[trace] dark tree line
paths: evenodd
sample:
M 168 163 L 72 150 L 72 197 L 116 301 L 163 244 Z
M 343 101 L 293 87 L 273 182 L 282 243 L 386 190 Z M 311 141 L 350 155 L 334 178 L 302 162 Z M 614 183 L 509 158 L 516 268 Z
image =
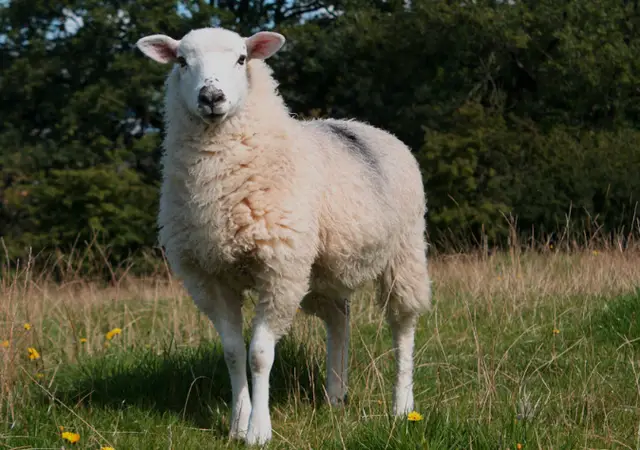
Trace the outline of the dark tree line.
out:
M 0 172 L 0 233 L 12 257 L 23 256 L 31 246 L 34 252 L 66 249 L 94 238 L 109 246 L 115 261 L 154 247 L 161 133 L 161 94 L 166 68 L 147 61 L 133 46 L 140 36 L 160 32 L 179 38 L 191 28 L 219 24 L 247 35 L 259 29 L 275 28 L 289 39 L 283 51 L 271 60 L 287 103 L 301 117 L 354 117 L 391 130 L 412 147 L 422 166 L 428 198 L 429 236 L 438 246 L 447 238 L 475 242 L 483 238 L 500 245 L 508 234 L 507 216 L 515 217 L 521 233 L 552 233 L 563 227 L 570 211 L 575 232 L 627 233 L 637 226 L 636 208 L 640 195 L 640 50 L 638 1 L 617 0 L 413 1 L 353 0 L 187 1 L 149 0 L 14 0 L 0 8 Z

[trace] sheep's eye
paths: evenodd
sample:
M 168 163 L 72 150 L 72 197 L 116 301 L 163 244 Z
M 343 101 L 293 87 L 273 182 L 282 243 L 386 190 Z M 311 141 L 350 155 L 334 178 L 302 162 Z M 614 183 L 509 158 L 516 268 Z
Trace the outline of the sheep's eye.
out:
M 237 62 L 239 65 L 243 65 L 245 63 L 246 59 L 246 55 L 241 55 L 238 60 Z
M 178 57 L 177 59 L 178 65 L 179 63 L 182 68 L 187 67 L 187 63 L 185 58 L 183 57 Z

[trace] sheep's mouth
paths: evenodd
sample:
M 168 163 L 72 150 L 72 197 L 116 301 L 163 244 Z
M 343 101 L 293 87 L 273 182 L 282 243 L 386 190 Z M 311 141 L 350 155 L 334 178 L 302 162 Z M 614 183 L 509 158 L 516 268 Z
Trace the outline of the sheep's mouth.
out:
M 228 115 L 228 111 L 221 111 L 216 108 L 212 108 L 208 106 L 202 106 L 198 108 L 199 117 L 206 122 L 214 122 L 216 123 L 222 121 Z
M 202 120 L 207 123 L 218 123 L 224 120 L 227 115 L 227 113 L 226 112 L 222 112 L 208 111 L 207 112 L 201 111 L 199 115 Z

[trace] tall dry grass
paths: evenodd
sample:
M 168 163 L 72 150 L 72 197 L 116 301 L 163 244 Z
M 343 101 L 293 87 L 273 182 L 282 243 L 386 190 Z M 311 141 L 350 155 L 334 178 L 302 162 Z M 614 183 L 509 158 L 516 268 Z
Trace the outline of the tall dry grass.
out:
M 38 270 L 35 258 L 18 265 L 6 263 L 2 269 L 0 284 L 0 341 L 9 341 L 9 347 L 0 349 L 0 400 L 2 418 L 10 422 L 21 404 L 23 380 L 42 376 L 41 383 L 44 387 L 53 387 L 60 366 L 76 362 L 85 355 L 104 352 L 105 344 L 129 347 L 157 345 L 157 351 L 161 353 L 163 345 L 194 346 L 205 340 L 217 339 L 215 331 L 206 318 L 197 311 L 178 280 L 172 277 L 164 261 L 158 263 L 155 272 L 148 276 L 132 276 L 126 267 L 119 271 L 111 268 L 109 280 L 78 276 L 78 267 L 87 262 L 59 254 L 59 259 Z M 485 313 L 500 318 L 516 317 L 526 310 L 534 314 L 538 306 L 548 304 L 550 298 L 559 305 L 568 298 L 583 297 L 584 302 L 634 291 L 640 286 L 640 249 L 632 246 L 562 249 L 546 245 L 532 250 L 515 246 L 504 252 L 479 251 L 474 253 L 437 255 L 429 260 L 436 314 L 440 304 L 458 299 L 464 307 L 453 313 L 473 315 L 470 311 L 479 308 Z M 377 343 L 368 341 L 357 331 L 361 327 L 377 328 L 376 341 L 384 325 L 370 290 L 364 289 L 352 306 L 354 334 L 353 343 L 367 349 L 371 361 L 354 376 L 365 377 L 367 390 L 382 392 L 385 382 L 376 363 L 383 356 L 372 354 Z M 323 327 L 312 318 L 299 317 L 291 333 L 294 339 L 304 340 L 314 358 L 309 364 L 317 366 L 324 347 Z M 116 345 L 105 340 L 105 332 L 118 326 L 124 330 Z M 42 357 L 34 362 L 27 362 L 26 347 L 37 348 Z M 246 323 L 250 322 L 252 298 L 248 297 Z M 495 389 L 487 377 L 487 391 Z M 24 323 L 30 323 L 31 330 L 24 330 Z M 415 351 L 420 355 L 424 342 Z

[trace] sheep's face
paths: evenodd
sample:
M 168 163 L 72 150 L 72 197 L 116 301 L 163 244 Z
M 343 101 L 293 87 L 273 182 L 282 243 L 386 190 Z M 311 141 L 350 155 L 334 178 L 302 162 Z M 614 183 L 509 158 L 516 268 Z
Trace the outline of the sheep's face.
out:
M 191 31 L 179 41 L 164 35 L 152 35 L 140 39 L 136 45 L 146 55 L 159 63 L 175 63 L 170 85 L 177 89 L 177 95 L 190 113 L 209 123 L 221 122 L 241 109 L 249 92 L 249 85 L 246 66 L 249 59 L 265 59 L 271 56 L 281 48 L 285 40 L 282 35 L 270 32 L 260 32 L 248 38 L 243 38 L 234 32 L 219 28 L 206 28 Z

